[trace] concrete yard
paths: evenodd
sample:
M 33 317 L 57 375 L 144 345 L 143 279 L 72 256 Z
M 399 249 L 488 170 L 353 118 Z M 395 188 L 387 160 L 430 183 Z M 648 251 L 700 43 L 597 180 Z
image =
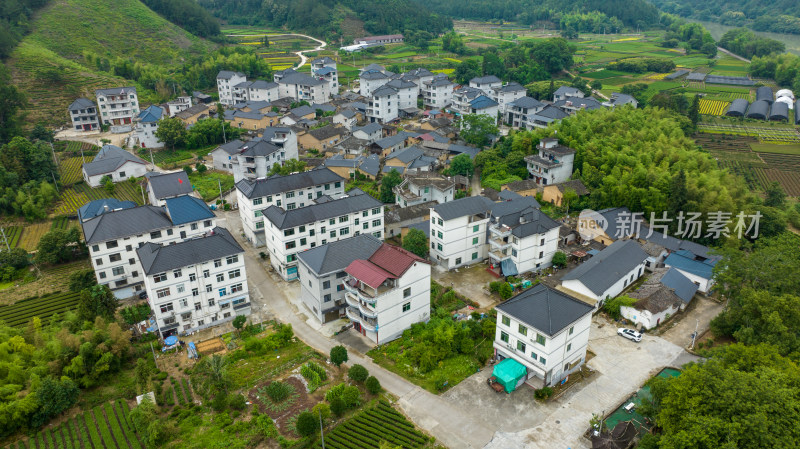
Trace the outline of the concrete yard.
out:
M 435 264 L 432 273 L 433 280 L 446 287 L 453 287 L 456 292 L 478 303 L 481 308 L 490 308 L 500 303 L 499 296 L 488 295 L 483 289 L 491 282 L 497 281 L 498 279 L 486 271 L 488 265 L 484 263 L 479 263 L 473 265 L 468 268 L 458 268 L 457 270 L 447 271 Z

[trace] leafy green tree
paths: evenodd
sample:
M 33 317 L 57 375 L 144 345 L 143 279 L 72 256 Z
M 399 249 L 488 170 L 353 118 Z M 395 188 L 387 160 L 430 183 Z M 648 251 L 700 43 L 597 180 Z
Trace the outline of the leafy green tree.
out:
M 36 427 L 41 426 L 71 407 L 76 403 L 79 395 L 79 388 L 70 378 L 64 378 L 59 381 L 49 376 L 44 378 L 36 391 L 36 395 L 40 400 L 41 406 L 31 418 L 31 426 Z
M 552 260 L 552 264 L 557 267 L 565 267 L 567 264 L 567 257 L 565 253 L 561 251 L 558 251 L 554 253 Z
M 42 236 L 37 245 L 37 252 L 35 257 L 36 263 L 49 264 L 55 264 L 70 261 L 82 253 L 81 235 L 76 226 L 69 229 L 58 229 L 52 230 Z
M 53 160 L 50 146 L 46 142 L 38 141 L 34 143 L 23 137 L 17 136 L 0 148 L 0 163 L 8 173 L 16 173 L 16 182 L 23 185 L 29 181 L 39 181 L 52 179 L 52 174 L 57 171 Z M 0 120 L 2 120 L 2 112 L 0 108 Z
M 576 191 L 570 187 L 566 187 L 562 195 L 561 205 L 566 211 L 570 211 L 570 206 L 575 204 L 579 197 Z
M 184 165 L 182 169 L 184 170 L 187 175 L 191 175 L 193 173 L 193 169 L 192 169 L 191 165 Z
M 232 323 L 234 328 L 237 330 L 237 333 L 241 333 L 241 330 L 244 325 L 245 324 L 247 319 L 245 315 L 237 315 L 234 319 Z
M 502 77 L 505 75 L 506 69 L 504 64 L 499 55 L 495 52 L 487 52 L 483 54 L 482 69 L 484 75 L 494 75 L 498 77 Z
M 530 42 L 531 47 L 530 55 L 533 60 L 544 67 L 544 69 L 551 74 L 570 69 L 573 64 L 573 55 L 575 51 L 575 47 L 562 38 L 549 38 L 551 39 L 538 40 Z
M 498 292 L 500 296 L 503 300 L 509 299 L 512 295 L 513 297 L 513 292 L 512 288 L 507 282 L 503 282 L 498 288 Z
M 374 395 L 379 393 L 382 389 L 381 385 L 378 379 L 374 376 L 369 376 L 365 382 L 365 387 L 370 393 Z
M 113 194 L 113 193 L 115 189 L 115 185 L 113 181 L 110 176 L 104 176 L 103 180 L 101 180 L 102 186 L 103 184 L 103 188 L 109 195 Z
M 344 401 L 341 397 L 335 397 L 330 400 L 331 405 L 330 406 L 332 413 L 338 417 L 339 417 L 346 413 L 348 407 L 347 406 Z
M 453 158 L 450 162 L 450 172 L 455 175 L 472 176 L 474 173 L 474 165 L 471 158 L 468 154 L 463 153 Z
M 278 175 L 288 175 L 293 173 L 302 172 L 306 170 L 307 166 L 306 162 L 295 159 L 289 159 L 283 164 L 274 164 L 270 169 L 267 176 Z
M 78 314 L 83 320 L 92 321 L 97 317 L 102 317 L 109 320 L 113 320 L 118 305 L 118 301 L 107 285 L 95 285 L 82 291 L 80 297 L 78 308 Z
M 402 242 L 402 247 L 408 251 L 422 258 L 427 258 L 428 254 L 428 239 L 424 232 L 418 229 L 412 228 L 407 233 Z
M 700 95 L 695 95 L 689 108 L 688 112 L 688 116 L 695 130 L 700 118 L 699 107 Z
M 766 190 L 766 197 L 763 203 L 767 206 L 778 208 L 784 208 L 786 195 L 781 186 L 779 182 L 774 181 L 769 184 Z
M 382 177 L 380 188 L 380 201 L 387 203 L 394 203 L 395 199 L 395 195 L 393 191 L 394 187 L 402 183 L 402 178 L 400 174 L 396 169 L 393 169 Z
M 457 65 L 453 75 L 456 81 L 461 84 L 467 84 L 470 79 L 482 76 L 482 68 L 479 62 L 475 59 L 466 59 Z
M 330 358 L 331 362 L 338 367 L 339 366 L 344 363 L 348 361 L 348 355 L 347 350 L 343 345 L 338 345 L 331 348 L 330 353 Z
M 460 137 L 468 143 L 481 147 L 487 145 L 490 141 L 490 137 L 498 134 L 499 131 L 496 125 L 496 120 L 492 117 L 481 114 L 467 114 L 461 117 L 460 124 Z
M 331 409 L 329 405 L 323 402 L 316 404 L 312 409 L 312 414 L 316 419 L 321 419 L 324 424 L 331 416 Z
M 71 273 L 69 277 L 69 288 L 71 292 L 80 292 L 97 284 L 94 269 L 86 269 L 84 270 L 79 270 Z
M 46 128 L 42 122 L 36 124 L 29 134 L 29 140 L 34 141 L 40 140 L 46 142 L 53 142 L 54 138 L 54 132 L 51 130 Z
M 150 377 L 153 371 L 153 368 L 147 360 L 143 358 L 138 358 L 135 369 L 135 375 L 136 383 L 139 388 L 139 391 L 142 392 L 146 391 L 149 383 Z
M 199 369 L 195 370 L 199 373 L 203 386 L 206 390 L 218 393 L 222 392 L 226 392 L 231 383 L 230 375 L 228 369 L 228 362 L 226 358 L 214 353 L 212 357 L 203 359 L 198 365 Z
M 360 364 L 354 364 L 349 368 L 348 373 L 348 377 L 352 380 L 358 382 L 364 382 L 369 375 L 368 370 Z
M 169 148 L 172 149 L 184 145 L 187 137 L 187 133 L 186 126 L 180 118 L 174 117 L 172 118 L 164 118 L 159 120 L 157 129 L 155 132 L 155 136 Z
M 30 265 L 30 262 L 27 251 L 21 248 L 12 248 L 9 250 L 7 249 L 0 252 L 0 267 L 10 267 L 14 269 L 19 269 Z
M 631 306 L 637 302 L 637 299 L 630 297 L 626 295 L 621 295 L 616 297 L 606 300 L 603 306 L 603 310 L 610 316 L 615 320 L 620 319 L 621 315 L 620 316 L 621 311 L 620 308 L 623 306 Z
M 10 73 L 5 66 L 0 65 L 0 145 L 8 142 L 15 136 L 21 134 L 21 118 L 19 112 L 26 104 L 24 95 L 16 87 L 11 81 Z M 0 58 L 4 57 L 3 50 L 0 46 Z
M 307 411 L 303 411 L 297 416 L 296 423 L 296 429 L 299 435 L 304 436 L 308 436 L 313 434 L 317 431 L 319 427 L 319 423 L 318 418 L 314 416 L 311 412 Z

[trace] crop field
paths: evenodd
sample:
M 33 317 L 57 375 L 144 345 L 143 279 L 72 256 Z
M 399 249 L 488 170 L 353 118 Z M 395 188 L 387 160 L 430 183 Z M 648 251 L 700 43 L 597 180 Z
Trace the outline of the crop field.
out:
M 703 123 L 698 124 L 698 131 L 710 133 L 749 136 L 756 137 L 763 142 L 800 143 L 800 134 L 795 130 L 790 127 L 778 128 L 771 128 L 755 127 L 735 124 Z
M 398 412 L 387 401 L 380 401 L 376 406 L 363 411 L 339 425 L 330 432 L 325 434 L 325 447 L 335 449 L 346 449 L 354 447 L 365 448 L 378 448 L 382 442 L 387 442 L 392 446 L 398 446 L 404 448 L 423 448 L 428 442 L 428 438 L 423 434 L 415 429 L 414 425 Z M 319 440 L 313 448 L 322 448 L 321 442 Z
M 791 155 L 800 155 L 800 144 L 790 145 L 771 144 L 759 143 L 750 143 L 749 145 L 752 150 L 756 152 L 764 153 L 786 154 Z
M 154 163 L 159 166 L 177 164 L 184 162 L 194 161 L 195 155 L 189 150 L 155 150 L 151 152 Z M 150 150 L 146 149 L 140 149 L 138 155 L 143 159 L 150 162 Z
M 110 194 L 102 187 L 92 188 L 84 183 L 78 183 L 61 191 L 61 200 L 56 207 L 54 211 L 56 216 L 76 216 L 78 209 L 85 204 L 93 200 L 112 197 L 123 201 L 128 200 L 133 201 L 140 205 L 142 204 L 142 195 L 139 183 L 121 182 L 115 184 L 114 192 Z
M 22 233 L 23 229 L 21 226 L 8 226 L 3 228 L 3 232 L 5 233 L 5 237 L 10 248 L 16 248 Z M 6 249 L 1 247 L 0 247 L 0 250 Z
M 55 314 L 77 309 L 80 296 L 80 292 L 68 292 L 66 293 L 59 293 L 18 301 L 12 305 L 0 306 L 0 321 L 10 326 L 21 327 L 26 325 L 31 318 L 38 317 L 43 320 L 48 319 Z
M 43 235 L 50 231 L 51 227 L 51 222 L 44 222 L 42 223 L 36 223 L 28 225 L 23 228 L 22 234 L 19 240 L 18 247 L 25 249 L 27 251 L 34 251 L 39 241 Z
M 52 221 L 51 230 L 62 229 L 67 229 L 72 226 L 76 224 L 76 221 L 71 220 L 65 216 L 57 217 Z
M 60 425 L 53 428 L 47 428 L 30 437 L 26 442 L 20 440 L 16 445 L 12 444 L 8 449 L 78 449 L 82 448 L 107 449 L 117 448 L 122 449 L 144 449 L 144 446 L 130 424 L 128 414 L 130 410 L 127 403 L 122 400 L 118 400 L 112 403 L 107 403 L 63 421 Z
M 70 157 L 60 158 L 59 156 L 59 171 L 62 185 L 68 186 L 80 181 L 83 179 L 82 174 L 82 166 L 84 162 L 84 158 L 80 157 Z
M 730 104 L 729 102 L 724 101 L 714 100 L 700 99 L 699 106 L 699 110 L 700 114 L 709 115 L 720 116 L 724 115 L 725 112 Z

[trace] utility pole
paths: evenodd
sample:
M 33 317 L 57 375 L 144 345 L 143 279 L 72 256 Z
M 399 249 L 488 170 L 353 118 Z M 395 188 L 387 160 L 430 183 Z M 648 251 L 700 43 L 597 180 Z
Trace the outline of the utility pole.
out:
M 83 164 L 87 163 L 85 161 L 85 159 L 82 146 L 81 144 L 80 150 L 81 154 L 82 162 Z
M 58 161 L 55 154 L 54 149 L 54 147 L 51 141 L 49 144 L 51 148 L 52 156 L 53 154 L 54 163 L 56 166 L 57 168 L 58 164 Z
M 60 194 L 60 191 L 58 189 L 57 182 L 53 172 L 51 170 L 51 176 L 53 177 L 54 185 L 58 193 Z
M 155 171 L 155 167 L 154 158 L 152 152 L 152 148 L 149 148 L 149 152 L 151 161 L 151 165 L 153 166 L 153 171 Z
M 152 341 L 150 343 L 151 351 L 153 355 L 154 361 L 156 368 L 158 368 L 157 363 L 157 361 L 156 354 L 155 354 L 153 346 Z
M 697 333 L 699 326 L 699 319 L 696 319 L 696 327 L 695 331 L 692 336 L 692 340 L 691 349 L 695 348 L 694 347 L 697 335 Z

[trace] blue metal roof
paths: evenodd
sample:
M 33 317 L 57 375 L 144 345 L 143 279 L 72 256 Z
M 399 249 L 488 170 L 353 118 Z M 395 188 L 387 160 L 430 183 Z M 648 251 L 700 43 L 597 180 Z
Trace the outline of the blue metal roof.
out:
M 712 279 L 712 271 L 718 260 L 710 259 L 696 259 L 694 254 L 690 251 L 686 250 L 679 250 L 669 255 L 664 262 L 665 265 L 707 279 Z
M 163 109 L 157 106 L 153 105 L 140 112 L 138 116 L 141 122 L 149 123 L 152 122 L 156 122 L 160 120 L 163 114 Z
M 116 210 L 136 207 L 136 203 L 132 201 L 121 201 L 114 198 L 106 198 L 92 201 L 87 203 L 78 209 L 78 215 L 81 221 L 101 215 L 106 212 Z
M 474 109 L 484 109 L 492 107 L 498 106 L 498 103 L 493 100 L 485 95 L 481 95 L 470 102 L 470 106 Z
M 660 282 L 665 286 L 673 289 L 676 295 L 684 302 L 688 304 L 692 299 L 699 287 L 674 268 L 670 268 L 661 278 Z
M 188 223 L 209 219 L 215 217 L 214 213 L 210 209 L 201 199 L 187 195 L 166 199 L 166 209 L 174 225 L 178 225 Z

